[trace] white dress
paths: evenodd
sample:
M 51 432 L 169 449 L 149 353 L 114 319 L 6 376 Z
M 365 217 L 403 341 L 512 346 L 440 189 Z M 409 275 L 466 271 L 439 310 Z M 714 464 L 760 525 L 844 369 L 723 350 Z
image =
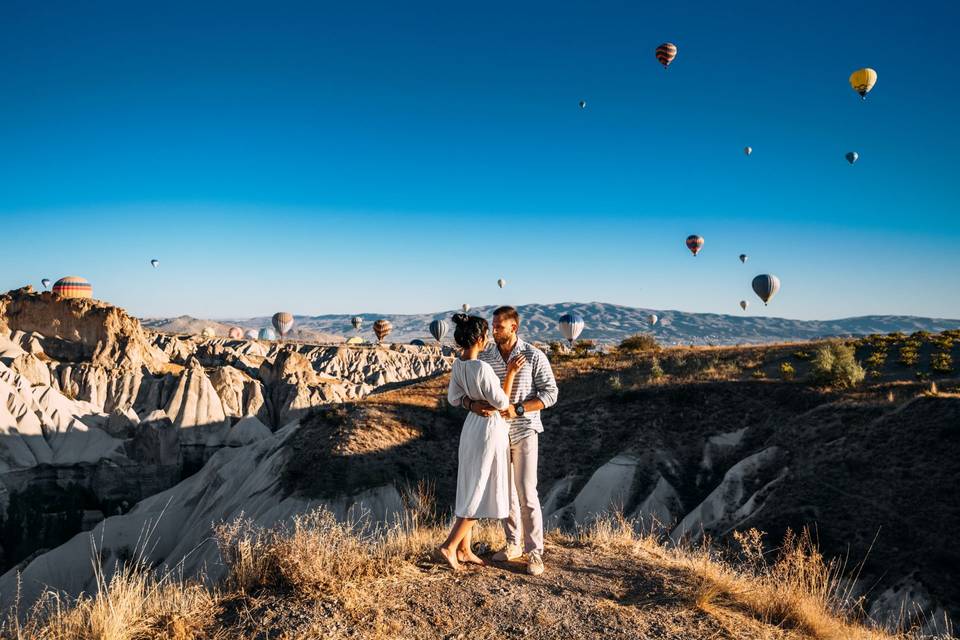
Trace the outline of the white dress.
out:
M 491 518 L 502 519 L 508 517 L 510 507 L 509 478 L 509 426 L 498 412 L 487 419 L 470 411 L 464 423 L 460 438 L 455 516 L 467 518 Z M 458 407 L 464 397 L 485 401 L 498 410 L 507 409 L 510 400 L 503 390 L 499 379 L 491 366 L 479 360 L 462 360 L 458 358 L 453 363 L 447 401 Z

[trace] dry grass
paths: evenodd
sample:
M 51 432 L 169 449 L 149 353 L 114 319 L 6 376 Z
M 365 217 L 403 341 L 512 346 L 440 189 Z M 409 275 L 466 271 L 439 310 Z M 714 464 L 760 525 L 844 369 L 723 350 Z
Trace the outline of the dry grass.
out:
M 720 560 L 708 541 L 697 547 L 664 544 L 664 534 L 654 531 L 638 534 L 636 525 L 617 513 L 595 523 L 579 535 L 579 541 L 601 549 L 614 549 L 640 559 L 653 559 L 653 564 L 682 570 L 690 576 L 687 586 L 690 605 L 717 619 L 724 628 L 744 615 L 774 628 L 797 630 L 805 637 L 827 640 L 838 638 L 870 640 L 903 640 L 922 637 L 917 629 L 902 629 L 892 633 L 866 625 L 862 598 L 854 598 L 850 590 L 850 584 L 837 561 L 826 561 L 817 549 L 808 531 L 796 536 L 789 530 L 774 562 L 768 562 L 763 543 L 763 533 L 754 529 L 733 534 L 740 546 L 739 561 Z
M 23 621 L 13 612 L 0 630 L 0 637 L 21 640 L 139 640 L 145 638 L 163 638 L 173 640 L 185 640 L 200 637 L 214 620 L 217 608 L 218 592 L 206 588 L 197 581 L 187 581 L 171 573 L 158 577 L 141 558 L 122 566 L 107 580 L 99 562 L 95 561 L 96 592 L 71 599 L 54 592 L 47 592 L 30 610 Z
M 237 601 L 284 601 L 302 617 L 307 612 L 307 625 L 277 637 L 298 637 L 307 628 L 321 636 L 336 637 L 328 620 L 340 616 L 350 622 L 341 635 L 355 637 L 398 637 L 404 630 L 417 629 L 416 637 L 433 637 L 440 630 L 422 626 L 405 604 L 410 592 L 428 592 L 427 600 L 438 608 L 432 619 L 440 626 L 462 623 L 462 611 L 441 612 L 456 605 L 456 592 L 472 581 L 487 580 L 516 590 L 532 585 L 490 569 L 463 573 L 456 579 L 428 558 L 447 530 L 436 518 L 430 489 L 422 486 L 407 495 L 408 508 L 402 518 L 389 526 L 375 526 L 363 515 L 340 523 L 325 509 L 298 515 L 289 525 L 263 530 L 242 519 L 219 526 L 215 533 L 229 571 L 224 581 L 213 590 L 166 574 L 158 578 L 140 558 L 107 579 L 98 571 L 98 592 L 72 601 L 49 593 L 29 614 L 25 623 L 9 618 L 0 636 L 13 638 L 130 640 L 247 637 L 223 611 Z M 891 634 L 863 625 L 860 602 L 850 597 L 837 565 L 824 561 L 807 535 L 789 537 L 773 562 L 768 562 L 759 531 L 736 536 L 742 547 L 736 562 L 721 559 L 707 543 L 698 547 L 670 545 L 656 532 L 638 532 L 635 522 L 613 515 L 572 534 L 550 532 L 547 552 L 561 558 L 563 548 L 622 570 L 617 578 L 610 578 L 602 595 L 586 603 L 593 615 L 638 629 L 665 623 L 662 611 L 650 610 L 625 596 L 633 576 L 659 575 L 673 597 L 671 628 L 656 637 L 698 637 L 707 624 L 719 637 L 852 638 L 867 640 L 905 640 L 919 636 L 905 632 Z M 541 600 L 532 619 L 551 628 L 571 624 L 550 607 L 569 600 L 575 592 L 557 589 L 547 593 L 534 583 L 533 598 Z M 504 542 L 499 525 L 477 526 L 475 545 L 490 552 Z M 498 621 L 485 615 L 476 622 L 491 637 L 495 637 Z M 317 602 L 328 602 L 335 608 L 319 615 Z

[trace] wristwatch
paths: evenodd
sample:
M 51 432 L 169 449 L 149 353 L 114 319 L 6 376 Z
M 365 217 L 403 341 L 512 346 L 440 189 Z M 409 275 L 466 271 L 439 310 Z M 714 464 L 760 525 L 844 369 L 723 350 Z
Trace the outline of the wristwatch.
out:
M 525 411 L 524 407 L 522 402 L 518 402 L 515 406 L 514 408 L 516 413 L 518 417 L 522 417 L 524 415 Z

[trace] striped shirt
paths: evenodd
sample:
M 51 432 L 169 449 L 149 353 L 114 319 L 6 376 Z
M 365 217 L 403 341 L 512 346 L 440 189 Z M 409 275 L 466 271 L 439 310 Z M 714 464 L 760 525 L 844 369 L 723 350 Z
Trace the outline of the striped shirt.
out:
M 558 387 L 548 358 L 542 351 L 518 338 L 507 362 L 522 352 L 527 360 L 524 366 L 516 375 L 510 399 L 512 405 L 534 399 L 541 399 L 546 409 L 556 403 L 558 396 Z M 514 444 L 535 432 L 540 433 L 544 430 L 539 411 L 527 411 L 523 416 L 507 420 L 510 427 L 510 443 Z M 491 365 L 501 382 L 506 378 L 507 365 L 501 355 L 496 343 L 492 342 L 479 356 L 479 359 Z

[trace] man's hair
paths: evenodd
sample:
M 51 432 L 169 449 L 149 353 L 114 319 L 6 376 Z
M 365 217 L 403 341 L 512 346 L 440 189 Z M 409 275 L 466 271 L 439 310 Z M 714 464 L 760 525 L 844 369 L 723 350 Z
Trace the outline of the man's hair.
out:
M 493 314 L 494 318 L 498 317 L 502 317 L 509 320 L 514 320 L 519 327 L 520 322 L 520 318 L 519 314 L 515 308 L 511 306 L 501 306 L 496 309 Z

